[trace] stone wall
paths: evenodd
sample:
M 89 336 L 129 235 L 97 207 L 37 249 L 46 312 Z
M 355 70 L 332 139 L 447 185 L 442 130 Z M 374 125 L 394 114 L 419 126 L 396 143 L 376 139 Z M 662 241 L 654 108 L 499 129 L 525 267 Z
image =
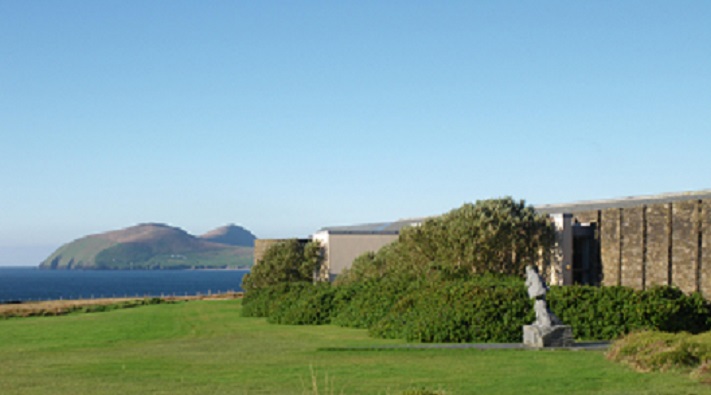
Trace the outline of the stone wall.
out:
M 677 286 L 685 292 L 693 292 L 698 290 L 697 272 L 698 244 L 698 201 L 686 201 L 672 204 L 672 247 L 671 258 L 672 276 L 671 280 L 672 284 Z
M 573 214 L 577 222 L 596 222 L 598 231 L 595 235 L 599 245 L 599 261 L 602 267 L 602 284 L 609 286 L 620 285 L 643 289 L 656 285 L 673 285 L 688 293 L 698 291 L 707 298 L 711 298 L 711 199 L 690 199 L 686 200 L 621 208 L 610 208 L 596 211 Z
M 584 211 L 586 212 L 581 212 L 573 214 L 573 217 L 576 222 L 581 223 L 595 223 L 599 222 L 599 211 Z
M 601 212 L 600 235 L 599 241 L 601 252 L 600 257 L 602 268 L 602 285 L 621 285 L 621 242 L 622 237 L 620 233 L 620 209 L 608 209 Z
M 254 257 L 253 264 L 257 264 L 262 258 L 267 249 L 272 245 L 282 241 L 282 239 L 256 239 L 254 242 L 254 248 L 253 255 Z
M 644 227 L 645 207 L 635 207 L 629 209 L 621 210 L 621 229 L 620 227 L 621 240 L 620 253 L 621 251 L 620 277 L 621 285 L 641 289 L 645 287 L 645 278 L 642 272 L 645 272 L 644 239 L 645 231 Z
M 699 272 L 701 281 L 700 290 L 707 298 L 711 296 L 711 200 L 706 200 L 702 202 L 700 215 L 701 219 L 701 232 L 702 236 L 701 245 L 701 255 Z
M 645 286 L 663 285 L 667 285 L 671 284 L 670 273 L 670 224 L 670 210 L 671 206 L 668 204 L 654 204 L 646 207 L 646 259 Z

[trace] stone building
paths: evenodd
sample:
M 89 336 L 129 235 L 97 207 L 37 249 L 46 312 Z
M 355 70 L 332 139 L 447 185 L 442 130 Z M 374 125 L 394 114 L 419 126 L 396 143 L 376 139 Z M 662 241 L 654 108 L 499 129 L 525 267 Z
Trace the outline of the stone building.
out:
M 414 219 L 383 223 L 367 224 L 351 226 L 333 227 L 326 227 L 313 234 L 312 239 L 320 242 L 323 249 L 323 264 L 319 278 L 332 280 L 345 269 L 351 266 L 354 259 L 366 252 L 374 252 L 386 245 L 397 240 L 400 230 L 408 226 L 415 226 L 422 222 L 422 219 Z
M 560 204 L 534 206 L 538 212 L 548 214 L 558 233 L 550 260 L 539 263 L 548 283 L 558 285 L 580 284 L 595 285 L 621 285 L 641 289 L 656 285 L 674 285 L 686 292 L 699 292 L 711 299 L 711 190 Z M 356 257 L 368 251 L 374 251 L 396 240 L 401 228 L 420 225 L 426 218 L 420 218 L 385 223 L 323 228 L 311 237 L 322 244 L 324 253 L 324 265 L 319 277 L 332 279 L 350 266 Z M 261 246 L 272 241 L 256 240 L 255 245 L 255 263 Z
M 656 285 L 674 285 L 686 292 L 700 292 L 706 297 L 711 297 L 711 190 L 584 202 L 570 204 L 546 205 L 536 206 L 537 211 L 550 214 L 559 232 L 555 250 L 556 257 L 551 264 L 554 270 L 551 281 L 555 284 L 621 285 L 641 289 Z

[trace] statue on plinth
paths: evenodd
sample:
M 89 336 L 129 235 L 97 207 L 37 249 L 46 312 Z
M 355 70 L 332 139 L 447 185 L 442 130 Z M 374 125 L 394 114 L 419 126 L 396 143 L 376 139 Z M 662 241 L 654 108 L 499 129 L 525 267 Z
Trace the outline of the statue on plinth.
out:
M 565 347 L 573 345 L 572 330 L 570 326 L 563 325 L 560 319 L 548 309 L 546 299 L 546 295 L 548 288 L 535 267 L 529 264 L 526 268 L 526 283 L 529 297 L 534 300 L 534 308 L 536 319 L 531 325 L 527 325 L 523 327 L 523 336 L 524 344 L 536 347 Z
M 528 289 L 529 298 L 534 299 L 534 308 L 536 316 L 536 319 L 533 325 L 537 325 L 543 327 L 550 327 L 554 325 L 560 325 L 563 323 L 547 308 L 546 295 L 548 288 L 543 280 L 534 267 L 529 264 L 526 268 L 526 285 Z

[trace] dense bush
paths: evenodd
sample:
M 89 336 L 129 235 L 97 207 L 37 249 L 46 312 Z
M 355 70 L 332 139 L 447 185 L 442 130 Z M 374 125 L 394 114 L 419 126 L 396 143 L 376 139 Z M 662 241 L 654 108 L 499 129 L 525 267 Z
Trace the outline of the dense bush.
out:
M 520 279 L 500 278 L 485 276 L 467 281 L 452 281 L 438 284 L 426 283 L 405 295 L 393 307 L 387 315 L 370 328 L 370 333 L 375 336 L 390 338 L 403 338 L 409 341 L 426 342 L 519 342 L 522 336 L 521 327 L 534 320 L 533 305 L 528 298 L 523 283 Z
M 307 286 L 312 284 L 303 282 L 297 282 L 293 283 L 282 283 L 253 289 L 248 292 L 245 292 L 242 303 L 242 315 L 248 317 L 268 317 L 272 311 L 276 309 L 279 303 L 286 299 L 290 292 L 291 288 Z
M 521 342 L 521 326 L 532 323 L 535 318 L 531 301 L 528 297 L 522 278 L 500 276 L 480 276 L 465 280 L 401 282 L 386 278 L 333 286 L 327 283 L 314 284 L 305 282 L 283 283 L 245 293 L 242 315 L 268 317 L 270 322 L 281 324 L 318 324 L 333 323 L 345 327 L 367 328 L 373 337 L 398 338 L 419 342 Z M 656 287 L 642 292 L 624 287 L 553 286 L 548 294 L 549 307 L 566 325 L 571 325 L 576 339 L 585 340 L 611 340 L 634 331 L 645 329 L 673 332 L 684 331 L 695 333 L 709 330 L 710 305 L 697 294 L 686 295 L 674 287 Z
M 321 258 L 320 245 L 316 242 L 301 243 L 298 239 L 292 239 L 279 242 L 267 248 L 262 259 L 253 266 L 250 272 L 243 277 L 242 289 L 247 293 L 257 289 L 268 287 L 281 283 L 300 282 L 308 282 L 313 281 L 315 271 L 320 266 Z
M 334 315 L 332 322 L 341 326 L 359 328 L 369 328 L 379 321 L 389 313 L 393 305 L 397 303 L 407 293 L 421 285 L 423 281 L 415 282 L 399 281 L 399 278 L 368 279 L 358 282 L 336 285 L 338 291 L 336 295 Z
M 369 289 L 366 297 L 358 295 L 352 297 L 350 301 L 383 301 L 370 305 L 361 304 L 357 312 L 364 316 L 372 312 L 370 319 L 362 321 L 374 336 L 424 342 L 521 342 L 521 327 L 532 322 L 535 318 L 531 301 L 528 296 L 522 280 L 516 277 L 482 276 L 466 280 L 455 280 L 436 283 L 430 282 L 414 283 L 397 294 L 392 288 L 381 291 L 376 288 Z M 611 340 L 636 330 L 649 329 L 671 332 L 685 331 L 695 333 L 709 330 L 709 304 L 698 294 L 686 295 L 676 288 L 656 286 L 643 292 L 623 287 L 553 286 L 548 294 L 549 307 L 567 325 L 571 325 L 576 339 L 599 340 Z M 353 308 L 346 304 L 336 315 Z
M 564 286 L 566 287 L 552 287 L 548 295 L 549 306 L 565 324 L 571 325 L 576 339 L 613 339 L 636 330 L 651 329 L 669 332 L 685 331 L 695 333 L 709 330 L 709 304 L 698 294 L 686 295 L 677 288 L 667 287 L 654 287 L 644 291 L 638 291 L 625 287 Z
M 269 323 L 297 325 L 318 325 L 330 323 L 334 302 L 335 288 L 328 283 L 320 283 L 314 284 L 300 283 L 290 287 L 288 292 L 283 295 L 276 304 L 272 305 L 268 319 Z
M 253 290 L 244 294 L 243 302 L 242 315 L 250 317 L 268 317 L 269 322 L 277 324 L 310 325 L 317 325 L 330 323 L 334 302 L 334 296 L 338 290 L 327 283 L 292 282 L 290 283 L 282 283 Z
M 523 275 L 525 265 L 535 263 L 540 257 L 540 253 L 549 251 L 554 234 L 550 221 L 543 215 L 537 214 L 533 208 L 522 201 L 514 201 L 511 197 L 507 198 L 478 201 L 474 204 L 467 204 L 444 215 L 426 220 L 421 226 L 409 227 L 402 230 L 396 242 L 374 254 L 370 253 L 356 260 L 348 271 L 341 275 L 344 283 L 386 276 L 395 276 L 436 281 L 463 278 L 485 273 Z

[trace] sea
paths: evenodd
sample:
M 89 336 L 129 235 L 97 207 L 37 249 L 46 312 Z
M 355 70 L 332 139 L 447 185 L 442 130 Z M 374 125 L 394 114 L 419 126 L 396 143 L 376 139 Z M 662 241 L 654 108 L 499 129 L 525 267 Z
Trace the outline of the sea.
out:
M 10 303 L 48 300 L 129 297 L 190 296 L 240 291 L 242 278 L 250 270 L 123 270 L 119 271 L 103 270 L 43 270 L 33 267 L 0 267 L 0 303 Z

